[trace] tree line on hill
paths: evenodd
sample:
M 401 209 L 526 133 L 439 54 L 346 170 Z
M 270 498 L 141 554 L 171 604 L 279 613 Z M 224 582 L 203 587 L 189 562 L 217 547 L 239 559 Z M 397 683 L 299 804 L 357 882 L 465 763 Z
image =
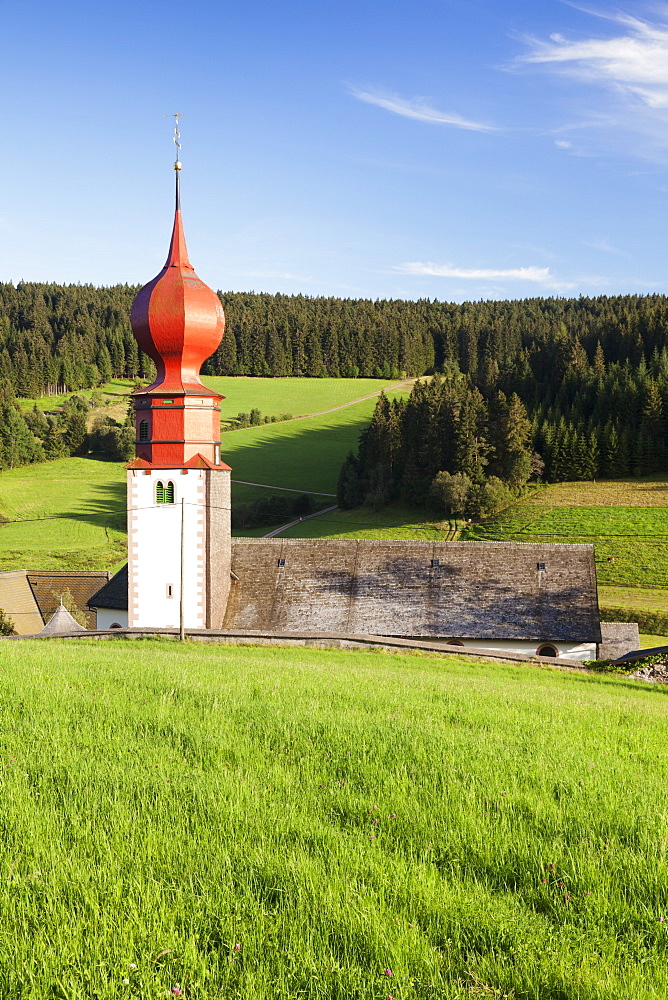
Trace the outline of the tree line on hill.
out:
M 90 399 L 76 394 L 67 398 L 57 410 L 46 413 L 36 406 L 24 413 L 18 406 L 10 384 L 4 380 L 0 385 L 0 469 L 9 469 L 25 465 L 93 452 L 103 457 L 125 462 L 134 456 L 135 431 L 132 404 L 128 408 L 126 419 L 121 423 L 104 414 L 94 416 L 91 430 L 88 426 L 90 412 L 100 401 L 94 392 Z
M 532 477 L 556 481 L 639 476 L 665 471 L 668 464 L 668 349 L 655 347 L 648 362 L 642 354 L 637 365 L 629 358 L 608 363 L 599 340 L 590 359 L 579 339 L 566 341 L 564 353 L 553 358 L 553 367 L 539 384 L 527 358 L 519 362 L 526 370 L 503 375 L 486 385 L 451 364 L 445 374 L 416 384 L 408 401 L 380 396 L 370 426 L 361 434 L 358 452 L 347 457 L 338 480 L 338 502 L 344 509 L 368 502 L 376 507 L 398 497 L 410 505 L 430 504 L 450 518 L 482 516 L 506 505 Z
M 539 453 L 548 480 L 650 474 L 665 467 L 668 393 L 668 299 L 659 295 L 568 299 L 554 298 L 456 304 L 434 301 L 368 300 L 220 292 L 227 316 L 227 335 L 204 368 L 211 375 L 335 377 L 393 377 L 439 372 L 480 395 L 488 414 L 476 417 L 479 474 L 506 481 L 493 470 L 498 462 L 489 440 L 494 396 L 503 392 L 507 404 L 516 393 L 530 420 L 530 451 Z M 115 377 L 152 379 L 155 366 L 138 348 L 129 325 L 129 310 L 138 287 L 40 284 L 0 284 L 0 383 L 17 396 L 29 397 L 96 387 Z M 2 391 L 3 425 L 7 428 L 0 446 L 1 467 L 58 455 L 57 433 L 66 434 L 61 422 L 51 434 L 37 417 L 23 418 Z M 448 403 L 459 427 L 470 404 Z M 469 475 L 455 458 L 438 472 Z M 31 420 L 36 427 L 31 444 L 22 432 Z M 108 443 L 118 435 L 107 430 Z M 367 468 L 359 474 L 375 478 Z

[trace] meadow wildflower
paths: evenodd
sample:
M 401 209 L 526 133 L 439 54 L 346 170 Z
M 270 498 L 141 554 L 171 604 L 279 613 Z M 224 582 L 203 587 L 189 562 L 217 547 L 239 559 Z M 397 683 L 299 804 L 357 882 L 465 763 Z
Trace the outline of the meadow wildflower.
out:
M 236 944 L 235 942 L 234 949 L 236 951 L 240 951 L 242 946 L 241 947 L 241 943 L 237 942 Z
M 392 970 L 388 968 L 386 968 L 384 972 L 385 975 L 389 977 L 391 977 L 393 974 Z

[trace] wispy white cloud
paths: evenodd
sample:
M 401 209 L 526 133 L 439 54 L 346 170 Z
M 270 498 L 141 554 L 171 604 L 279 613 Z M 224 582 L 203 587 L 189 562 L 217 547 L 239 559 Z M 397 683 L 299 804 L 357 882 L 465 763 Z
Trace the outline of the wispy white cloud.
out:
M 624 257 L 629 258 L 630 260 L 631 255 L 625 251 L 612 245 L 605 239 L 599 239 L 601 240 L 587 241 L 582 241 L 583 245 L 589 248 L 601 251 L 602 252 Z
M 624 14 L 599 14 L 622 29 L 613 37 L 570 40 L 558 33 L 552 34 L 548 40 L 529 39 L 529 52 L 518 58 L 520 63 L 539 64 L 561 69 L 588 81 L 600 83 L 613 89 L 620 95 L 652 110 L 668 109 L 668 9 L 663 5 L 660 9 L 665 12 L 664 19 L 653 22 Z
M 396 95 L 374 90 L 363 90 L 350 86 L 349 91 L 356 99 L 382 108 L 395 114 L 431 124 L 447 125 L 459 128 L 481 132 L 490 132 L 498 130 L 496 126 L 470 120 L 456 113 L 442 111 L 429 105 L 426 98 L 404 99 Z
M 430 262 L 410 262 L 396 266 L 396 270 L 409 274 L 437 276 L 465 279 L 501 279 L 524 280 L 542 283 L 551 280 L 550 268 L 533 266 L 507 269 L 488 269 L 476 268 L 470 269 L 459 267 L 449 264 L 438 264 Z
M 532 266 L 512 268 L 465 268 L 450 264 L 439 264 L 431 262 L 409 262 L 395 266 L 394 270 L 408 275 L 441 277 L 457 279 L 468 281 L 512 281 L 528 282 L 542 285 L 547 288 L 559 290 L 566 290 L 574 287 L 574 283 L 560 280 L 551 272 L 549 267 Z

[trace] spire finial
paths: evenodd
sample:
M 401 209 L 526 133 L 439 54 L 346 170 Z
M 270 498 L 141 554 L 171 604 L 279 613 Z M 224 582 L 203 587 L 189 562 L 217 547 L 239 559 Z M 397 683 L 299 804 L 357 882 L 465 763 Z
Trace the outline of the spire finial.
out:
M 181 113 L 175 113 L 171 116 L 175 118 L 175 124 L 173 140 L 176 147 L 176 159 L 174 163 L 174 169 L 176 173 L 176 209 L 180 211 L 180 172 L 182 168 L 182 164 L 180 160 L 180 155 L 181 145 L 180 141 L 179 120 Z M 163 118 L 170 117 L 163 114 Z

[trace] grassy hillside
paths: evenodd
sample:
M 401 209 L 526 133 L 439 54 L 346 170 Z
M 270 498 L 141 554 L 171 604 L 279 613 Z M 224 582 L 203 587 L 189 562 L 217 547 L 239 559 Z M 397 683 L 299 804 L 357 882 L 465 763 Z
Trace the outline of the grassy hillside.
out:
M 356 447 L 359 434 L 368 424 L 376 403 L 375 397 L 323 415 L 305 419 L 235 431 L 224 435 L 221 450 L 223 459 L 233 468 L 232 479 L 300 490 L 310 490 L 334 494 L 341 466 L 348 452 Z M 233 489 L 233 503 L 244 503 L 258 495 L 261 491 L 254 487 L 235 485 Z
M 37 398 L 18 398 L 16 402 L 24 412 L 31 409 L 36 405 L 40 409 L 46 412 L 57 410 L 70 395 L 78 395 L 90 398 L 93 393 L 99 391 L 102 395 L 101 408 L 96 409 L 95 413 L 104 413 L 122 421 L 125 417 L 128 399 L 134 385 L 134 380 L 128 379 L 115 379 L 100 387 L 100 390 L 85 389 L 78 392 L 59 396 L 44 396 Z
M 249 412 L 253 408 L 258 408 L 263 415 L 278 415 L 288 413 L 297 416 L 314 413 L 345 404 L 397 384 L 400 380 L 391 381 L 379 379 L 332 379 L 224 377 L 203 377 L 203 383 L 226 397 L 221 406 L 221 415 L 223 419 L 234 417 L 240 412 Z
M 399 384 L 401 380 L 365 379 L 332 379 L 223 377 L 203 377 L 203 383 L 225 397 L 221 406 L 221 417 L 225 421 L 241 412 L 249 412 L 253 408 L 259 408 L 263 415 L 278 415 L 288 413 L 298 416 L 319 412 L 325 409 L 347 404 L 355 400 Z M 122 402 L 124 416 L 128 398 L 134 386 L 134 379 L 115 379 L 100 388 L 104 407 Z M 45 396 L 34 399 L 20 398 L 16 401 L 23 410 L 32 409 L 34 405 L 45 411 L 56 410 L 72 392 L 64 396 Z M 75 394 L 90 398 L 94 390 L 87 389 Z M 411 382 L 405 384 L 410 389 Z
M 414 540 L 446 540 L 453 536 L 448 527 L 448 522 L 440 522 L 435 519 L 424 520 L 424 513 L 395 502 L 379 511 L 364 507 L 348 510 L 334 510 L 309 520 L 305 520 L 282 533 L 281 538 L 384 538 Z
M 511 996 L 518 1000 L 647 1000 L 668 995 L 668 871 L 665 815 L 657 807 L 668 783 L 668 722 L 663 691 L 608 678 L 452 659 L 321 650 L 241 648 L 123 640 L 103 643 L 5 642 L 0 687 L 4 732 L 0 965 L 0 994 L 7 1000 L 150 998 L 181 995 L 194 1000 L 234 997 L 246 1000 L 414 998 L 437 1000 Z
M 126 532 L 125 471 L 120 464 L 83 458 L 68 458 L 53 462 L 3 471 L 0 475 L 0 517 L 8 522 L 0 525 L 0 566 L 4 569 L 24 568 L 35 569 L 115 569 L 126 560 Z

